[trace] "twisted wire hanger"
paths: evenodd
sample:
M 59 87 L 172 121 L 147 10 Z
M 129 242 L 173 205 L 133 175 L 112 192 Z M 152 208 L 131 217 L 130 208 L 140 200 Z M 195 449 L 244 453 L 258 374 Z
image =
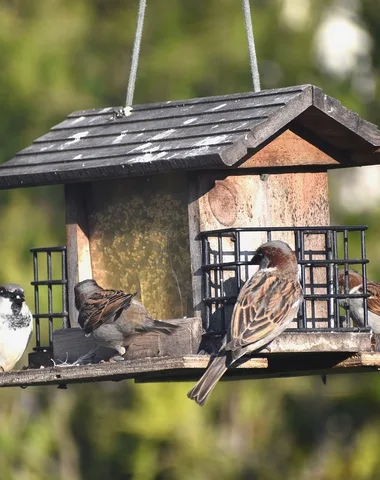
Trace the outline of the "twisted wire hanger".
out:
M 132 57 L 127 90 L 126 99 L 126 103 L 123 114 L 128 115 L 131 113 L 135 88 L 140 51 L 146 7 L 146 0 L 139 0 L 139 5 Z M 253 90 L 258 93 L 261 90 L 260 85 L 260 80 L 256 54 L 254 37 L 251 14 L 250 4 L 250 0 L 242 0 L 243 12 L 244 16 L 246 33 L 249 53 L 251 73 L 253 85 Z

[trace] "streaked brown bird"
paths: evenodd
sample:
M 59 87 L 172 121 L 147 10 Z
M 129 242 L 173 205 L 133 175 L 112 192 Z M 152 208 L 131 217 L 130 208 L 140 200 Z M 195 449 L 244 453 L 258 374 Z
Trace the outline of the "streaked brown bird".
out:
M 88 279 L 78 283 L 74 288 L 75 298 L 75 305 L 79 312 L 78 322 L 87 335 L 91 335 L 93 340 L 100 345 L 115 349 L 121 357 L 125 354 L 126 348 L 134 341 L 136 337 L 149 332 L 155 332 L 170 335 L 179 327 L 166 322 L 154 320 L 140 302 L 134 299 L 136 293 L 131 294 L 120 290 L 102 289 L 95 280 Z
M 263 244 L 258 248 L 251 262 L 259 265 L 259 269 L 243 286 L 238 296 L 233 312 L 230 326 L 218 355 L 214 358 L 204 374 L 192 390 L 188 393 L 188 397 L 200 405 L 204 405 L 208 397 L 229 366 L 244 355 L 251 353 L 268 344 L 285 330 L 297 314 L 302 298 L 302 289 L 298 279 L 298 266 L 295 254 L 286 242 L 278 241 L 272 241 Z
M 380 283 L 367 280 L 367 292 L 370 296 L 367 298 L 368 316 L 368 324 L 373 333 L 380 334 Z M 340 300 L 340 303 L 344 308 L 346 301 L 349 305 L 350 315 L 353 321 L 360 327 L 364 327 L 364 311 L 363 300 L 360 298 L 348 298 L 345 300 Z M 363 276 L 352 270 L 348 270 L 348 294 L 363 294 Z M 341 293 L 344 293 L 345 287 L 345 273 L 342 269 L 339 273 L 339 285 Z

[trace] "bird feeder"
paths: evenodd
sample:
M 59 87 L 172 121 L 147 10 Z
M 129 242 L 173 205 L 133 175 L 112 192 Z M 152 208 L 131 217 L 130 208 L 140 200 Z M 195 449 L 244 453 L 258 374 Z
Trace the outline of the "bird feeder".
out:
M 30 356 L 31 370 L 1 375 L 0 386 L 79 382 L 133 378 L 138 382 L 196 379 L 220 345 L 240 286 L 255 271 L 250 262 L 256 247 L 267 240 L 279 239 L 287 242 L 297 253 L 305 301 L 291 328 L 261 351 L 228 370 L 226 378 L 257 378 L 332 372 L 377 368 L 380 362 L 379 343 L 368 328 L 356 328 L 339 306 L 338 267 L 354 268 L 366 275 L 365 226 L 330 226 L 327 169 L 380 164 L 380 131 L 311 84 L 280 89 L 135 106 L 129 113 L 114 107 L 76 112 L 0 167 L 0 189 L 63 184 L 65 189 L 67 243 L 65 247 L 33 249 L 37 332 L 35 352 Z M 101 348 L 92 353 L 88 364 L 61 368 L 59 362 L 74 363 L 94 346 L 78 327 L 73 288 L 76 282 L 92 277 L 103 287 L 140 292 L 141 300 L 153 317 L 183 326 L 169 337 L 150 334 L 142 336 L 128 349 L 124 363 L 98 363 L 115 353 Z M 49 290 L 48 312 L 41 312 L 38 307 L 42 285 Z M 62 304 L 59 311 L 52 309 L 51 292 L 53 288 L 61 288 Z M 60 255 L 61 272 L 55 279 L 50 266 L 52 255 Z M 41 280 L 38 267 L 41 256 L 46 258 L 48 276 Z M 44 328 L 49 330 L 48 340 L 43 344 L 41 334 Z M 52 368 L 39 369 L 41 364 Z

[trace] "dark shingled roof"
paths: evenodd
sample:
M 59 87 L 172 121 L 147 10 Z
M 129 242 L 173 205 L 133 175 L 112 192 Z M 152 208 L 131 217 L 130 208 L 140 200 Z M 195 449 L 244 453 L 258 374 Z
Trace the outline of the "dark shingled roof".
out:
M 51 129 L 49 133 L 34 141 L 32 145 L 18 153 L 13 159 L 0 166 L 0 188 L 10 188 L 94 180 L 109 177 L 151 174 L 177 169 L 225 168 L 236 166 L 285 129 L 289 128 L 346 165 L 363 165 L 380 163 L 379 153 L 374 152 L 380 147 L 380 133 L 376 126 L 363 120 L 355 113 L 345 108 L 336 100 L 324 94 L 321 89 L 311 85 L 293 87 L 188 100 L 134 106 L 129 114 L 120 118 L 114 113 L 120 109 L 108 108 L 81 111 L 70 114 L 66 120 Z

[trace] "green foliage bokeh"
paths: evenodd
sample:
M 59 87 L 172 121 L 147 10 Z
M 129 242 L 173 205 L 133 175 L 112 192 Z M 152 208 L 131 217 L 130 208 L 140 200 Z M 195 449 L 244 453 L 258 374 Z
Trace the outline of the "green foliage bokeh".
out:
M 19 480 L 184 479 L 259 479 L 367 480 L 380 478 L 380 459 L 377 450 L 380 439 L 380 377 L 376 374 L 330 377 L 325 388 L 318 377 L 224 383 L 218 386 L 207 407 L 201 409 L 187 399 L 188 383 L 136 385 L 131 382 L 72 386 L 67 391 L 54 388 L 5 389 L 0 391 L 0 476 L 2 480 Z M 137 0 L 3 0 L 0 4 L 0 160 L 4 162 L 75 110 L 122 105 L 124 101 L 137 12 Z M 155 0 L 148 3 L 135 98 L 135 104 L 247 91 L 251 86 L 241 1 L 236 0 Z M 263 89 L 313 82 L 368 120 L 380 123 L 380 11 L 378 0 L 357 1 L 357 21 L 373 39 L 370 60 L 376 86 L 374 97 L 366 101 L 355 93 L 350 77 L 338 78 L 323 70 L 316 60 L 314 50 L 315 33 L 333 3 L 342 7 L 344 2 L 329 0 L 303 0 L 309 9 L 308 18 L 302 25 L 291 25 L 283 20 L 283 10 L 290 0 L 254 0 L 252 13 Z M 62 186 L 0 192 L 0 280 L 18 282 L 25 286 L 29 304 L 33 304 L 31 287 L 32 273 L 30 247 L 56 245 L 65 243 L 63 196 Z M 335 223 L 369 223 L 368 256 L 374 258 L 379 254 L 379 208 L 360 215 L 344 213 L 335 201 L 331 209 Z M 372 262 L 370 269 L 373 279 L 380 279 L 380 263 Z M 336 200 L 333 179 L 330 196 Z

